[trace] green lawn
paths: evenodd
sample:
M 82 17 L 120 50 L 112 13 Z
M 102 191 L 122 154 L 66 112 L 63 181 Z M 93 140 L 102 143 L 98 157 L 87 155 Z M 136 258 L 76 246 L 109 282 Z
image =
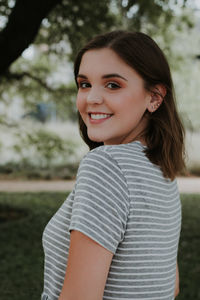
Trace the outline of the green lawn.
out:
M 63 193 L 0 193 L 0 209 L 1 207 L 0 220 L 3 216 L 2 208 L 8 207 L 14 208 L 24 215 L 22 219 L 14 220 L 15 214 L 13 212 L 10 216 L 13 220 L 8 222 L 1 222 L 0 239 L 1 243 L 0 252 L 0 300 L 39 300 L 43 284 L 43 253 L 41 240 L 43 229 L 50 218 L 65 199 L 67 195 Z M 179 266 L 180 270 L 181 292 L 177 299 L 180 300 L 195 300 L 200 299 L 200 290 L 199 286 L 200 278 L 200 232 L 199 228 L 200 212 L 200 195 L 182 195 L 183 219 L 182 230 L 179 251 Z

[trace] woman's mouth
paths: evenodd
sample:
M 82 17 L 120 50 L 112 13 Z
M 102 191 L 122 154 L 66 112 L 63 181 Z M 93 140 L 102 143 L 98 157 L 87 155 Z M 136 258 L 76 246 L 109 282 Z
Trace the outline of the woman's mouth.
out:
M 97 113 L 89 113 L 89 118 L 91 123 L 94 124 L 98 124 L 103 122 L 104 121 L 109 119 L 113 114 Z

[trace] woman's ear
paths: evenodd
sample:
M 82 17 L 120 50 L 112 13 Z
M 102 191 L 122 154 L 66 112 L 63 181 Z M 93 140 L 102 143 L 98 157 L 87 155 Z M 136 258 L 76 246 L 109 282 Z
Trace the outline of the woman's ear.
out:
M 151 97 L 150 101 L 148 105 L 147 110 L 151 113 L 157 110 L 162 103 L 167 91 L 165 86 L 160 84 L 161 85 L 156 85 L 151 91 L 150 93 Z

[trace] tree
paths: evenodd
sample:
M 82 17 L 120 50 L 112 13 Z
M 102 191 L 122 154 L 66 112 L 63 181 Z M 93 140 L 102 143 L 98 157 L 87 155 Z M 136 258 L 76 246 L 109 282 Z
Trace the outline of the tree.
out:
M 179 1 L 151 0 L 153 1 L 139 0 L 83 0 L 28 0 L 1 0 L 0 11 L 6 21 L 0 33 L 0 71 L 1 77 L 0 96 L 2 101 L 7 101 L 13 98 L 7 95 L 10 91 L 12 95 L 21 94 L 21 97 L 30 105 L 38 101 L 57 101 L 65 107 L 69 107 L 75 89 L 71 84 L 68 88 L 64 83 L 56 84 L 52 83 L 51 76 L 56 72 L 58 64 L 67 64 L 68 61 L 73 59 L 78 49 L 89 39 L 96 34 L 117 28 L 121 28 L 131 30 L 141 30 L 152 35 L 156 39 L 157 39 L 166 53 L 170 53 L 170 46 L 177 28 L 181 30 L 180 24 L 187 27 L 192 25 L 191 18 L 186 14 L 182 8 L 187 5 L 187 0 Z M 21 54 L 29 45 L 34 45 L 38 50 L 39 55 L 32 61 L 24 59 Z M 183 11 L 177 15 L 176 11 L 178 9 Z M 66 95 L 68 95 L 68 99 L 66 102 Z M 170 60 L 174 56 L 170 55 Z
M 59 0 L 37 0 L 31 1 L 21 0 L 17 0 L 14 7 L 11 12 L 9 16 L 7 24 L 0 34 L 0 58 L 1 56 L 0 65 L 0 70 L 1 74 L 5 72 L 12 63 L 12 62 L 16 60 L 29 45 L 31 43 L 32 43 L 40 27 L 42 20 L 46 17 L 53 7 L 61 1 Z
M 75 53 L 76 49 L 88 39 L 95 34 L 111 28 L 114 21 L 114 15 L 110 12 L 109 1 L 104 0 L 100 1 L 95 1 L 49 0 L 18 0 L 14 1 L 8 0 L 3 0 L 0 5 L 0 12 L 6 21 L 0 35 L 0 68 L 1 80 L 0 93 L 1 101 L 8 103 L 12 98 L 18 94 L 28 103 L 29 107 L 34 105 L 38 101 L 46 101 L 59 99 L 59 106 L 65 107 L 65 115 L 74 117 L 74 107 L 70 112 L 66 114 L 66 107 L 71 103 L 75 88 L 71 86 L 67 87 L 63 84 L 49 84 L 49 79 L 53 73 L 55 73 L 59 65 L 64 64 L 69 60 L 69 46 L 71 46 L 71 58 Z M 21 54 L 32 43 L 39 54 L 31 61 L 24 59 Z M 3 124 L 9 124 L 4 120 Z
M 91 1 L 87 0 L 83 1 L 63 0 L 3 0 L 0 6 L 0 11 L 4 17 L 8 18 L 6 25 L 0 33 L 0 75 L 5 74 L 11 65 L 35 39 L 40 28 L 40 34 L 37 41 L 42 41 L 49 44 L 58 44 L 62 40 L 66 40 L 70 43 L 72 50 L 72 56 L 79 46 L 92 36 L 100 32 L 108 30 L 117 26 L 121 26 L 127 29 L 141 30 L 141 28 L 152 32 L 159 29 L 158 25 L 160 16 L 163 16 L 164 30 L 175 18 L 174 9 L 180 6 L 180 1 L 175 1 L 156 0 L 152 1 L 140 0 L 113 0 Z M 182 8 L 186 4 L 187 0 L 182 0 Z M 117 12 L 115 15 L 113 7 L 117 8 Z M 184 22 L 191 23 L 186 17 Z
M 193 15 L 188 11 L 187 4 L 192 0 L 154 0 L 150 1 L 142 0 L 75 0 L 1 0 L 0 5 L 0 77 L 0 91 L 1 109 L 3 102 L 7 108 L 15 101 L 23 103 L 27 113 L 32 112 L 38 104 L 55 104 L 60 119 L 74 119 L 76 115 L 75 98 L 76 88 L 74 83 L 66 84 L 66 79 L 57 78 L 57 74 L 61 74 L 61 67 L 66 68 L 74 58 L 78 49 L 88 40 L 96 34 L 112 30 L 117 28 L 143 31 L 152 36 L 166 53 L 174 69 L 184 52 L 182 48 L 177 52 L 172 51 L 173 43 L 178 37 L 177 31 L 186 33 L 193 23 Z M 31 142 L 28 137 L 37 136 L 36 128 L 37 124 L 30 129 L 25 122 L 18 123 L 8 118 L 3 109 L 0 111 L 0 124 L 6 126 L 6 132 L 15 131 L 15 135 L 24 131 L 23 127 L 27 127 L 27 142 Z M 28 48 L 34 50 L 30 60 L 22 52 Z M 41 135 L 42 142 L 48 144 L 47 140 Z M 48 134 L 48 142 L 55 137 Z M 33 143 L 41 144 L 34 139 Z M 182 88 L 180 94 L 182 95 Z
M 40 28 L 42 22 L 46 17 L 46 24 L 45 21 L 42 25 L 39 41 L 44 41 L 49 44 L 54 43 L 59 43 L 61 39 L 68 37 L 69 42 L 71 42 L 74 48 L 82 36 L 88 37 L 87 36 L 101 31 L 102 29 L 109 28 L 112 23 L 113 19 L 109 12 L 109 1 L 93 1 L 41 0 L 16 0 L 13 9 L 1 9 L 8 18 L 6 25 L 0 33 L 0 74 L 5 74 L 10 66 L 34 40 Z M 2 1 L 4 2 L 0 5 L 8 8 L 11 1 Z M 49 13 L 54 7 L 54 11 L 50 16 Z M 105 17 L 102 19 L 102 15 Z

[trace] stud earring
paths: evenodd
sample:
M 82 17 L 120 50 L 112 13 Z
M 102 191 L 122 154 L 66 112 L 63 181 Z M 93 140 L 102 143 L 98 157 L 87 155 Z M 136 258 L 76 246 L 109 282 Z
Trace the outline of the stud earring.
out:
M 154 110 L 158 108 L 160 104 L 161 103 L 158 103 L 154 105 Z
M 151 106 L 152 112 L 154 111 L 159 107 L 160 103 L 158 103 L 156 104 Z

